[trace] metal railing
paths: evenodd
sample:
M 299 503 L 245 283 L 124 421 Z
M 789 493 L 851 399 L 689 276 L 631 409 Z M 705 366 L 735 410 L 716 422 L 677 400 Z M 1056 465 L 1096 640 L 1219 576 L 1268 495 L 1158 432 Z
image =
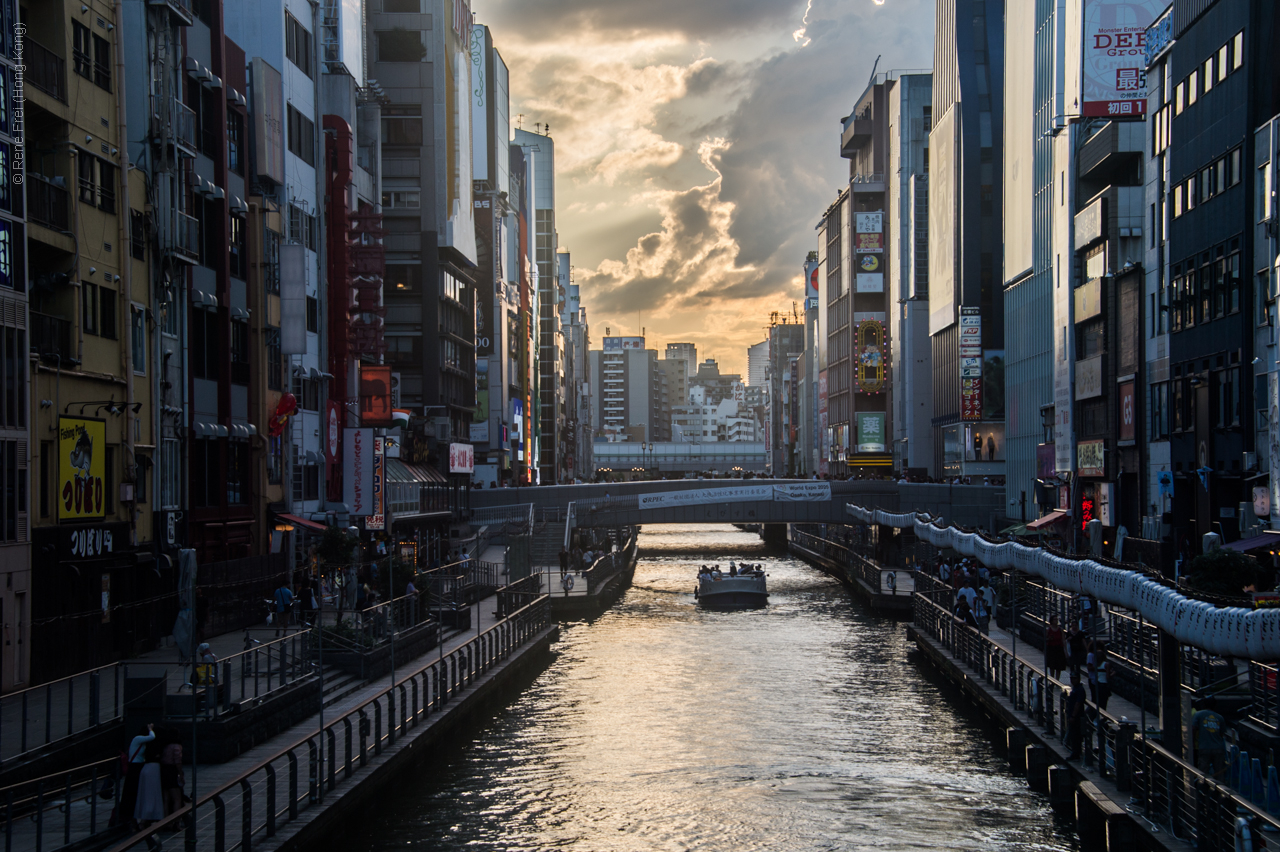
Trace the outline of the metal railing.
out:
M 185 843 L 187 850 L 222 852 L 250 849 L 308 811 L 319 806 L 360 769 L 434 715 L 482 676 L 543 632 L 551 623 L 547 597 L 542 596 L 438 659 L 426 663 L 350 711 L 324 723 L 323 727 L 268 755 L 235 778 L 111 848 L 111 852 L 147 848 L 194 812 L 195 818 L 187 823 Z
M 1280 730 L 1280 665 L 1251 661 L 1249 664 L 1248 677 L 1250 692 L 1252 700 L 1249 712 L 1249 718 L 1273 731 Z
M 793 528 L 790 534 L 792 541 L 808 550 L 833 560 L 842 567 L 850 578 L 859 579 L 876 594 L 909 597 L 915 590 L 914 578 L 919 573 L 908 568 L 898 568 L 884 566 L 850 548 L 829 539 Z
M 41 175 L 32 173 L 28 175 L 29 180 L 27 189 L 28 211 L 28 219 L 54 230 L 65 232 L 69 230 L 69 194 L 66 188 Z
M 534 503 L 525 503 L 506 506 L 487 507 L 475 508 L 470 511 L 469 521 L 471 525 L 526 524 L 532 525 L 534 517 Z
M 318 675 L 311 663 L 311 635 L 309 631 L 299 631 L 252 647 L 214 662 L 186 664 L 184 689 L 189 689 L 194 703 L 189 712 L 173 712 L 177 706 L 171 696 L 168 702 L 168 716 L 180 718 L 193 715 L 208 720 L 237 710 L 242 703 L 262 701 L 283 688 Z
M 170 248 L 177 254 L 198 263 L 200 255 L 200 222 L 196 218 L 180 212 L 175 212 L 174 231 Z
M 121 718 L 124 710 L 124 682 L 127 675 L 127 665 L 120 663 L 113 663 L 40 685 L 0 696 L 0 764 L 29 756 L 42 749 Z
M 26 80 L 40 90 L 61 102 L 66 103 L 66 64 L 65 59 L 56 55 L 50 50 L 27 36 L 24 42 L 23 60 L 26 66 Z
M 1020 657 L 1016 659 L 992 639 L 955 619 L 934 597 L 946 598 L 951 589 L 931 578 L 921 584 L 929 588 L 915 595 L 915 626 L 1010 701 L 1015 710 L 1041 726 L 1045 733 L 1079 738 L 1078 745 L 1085 767 L 1094 767 L 1101 776 L 1114 779 L 1121 790 L 1128 790 L 1134 798 L 1133 808 L 1177 838 L 1191 842 L 1200 850 L 1233 851 L 1236 820 L 1243 819 L 1253 830 L 1280 831 L 1280 818 L 1265 811 L 1266 792 L 1252 782 L 1247 793 L 1239 792 L 1173 755 L 1156 739 L 1144 736 L 1133 721 L 1091 707 L 1075 732 L 1071 731 L 1066 713 L 1068 687 Z M 1256 764 L 1252 771 L 1256 777 L 1261 771 Z
M 76 354 L 72 347 L 72 322 L 65 319 L 32 311 L 29 315 L 30 329 L 30 350 L 41 357 L 56 358 L 68 363 L 74 361 Z
M 119 796 L 121 786 L 119 755 L 69 770 L 19 783 L 0 789 L 0 805 L 4 810 L 4 850 L 60 848 L 91 837 L 106 829 Z

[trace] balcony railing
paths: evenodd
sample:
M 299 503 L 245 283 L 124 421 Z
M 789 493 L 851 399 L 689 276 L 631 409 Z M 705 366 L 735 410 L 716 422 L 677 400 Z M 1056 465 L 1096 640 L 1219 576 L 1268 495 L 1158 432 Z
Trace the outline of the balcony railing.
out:
M 180 153 L 193 158 L 198 151 L 197 136 L 197 119 L 195 111 L 178 100 L 172 99 L 168 108 L 158 104 L 153 117 L 152 134 L 157 144 L 174 141 Z M 168 116 L 166 110 L 172 108 L 172 127 L 167 126 Z
M 175 256 L 194 264 L 200 261 L 200 221 L 182 212 L 175 212 L 174 231 L 169 248 Z
M 40 90 L 66 104 L 65 60 L 28 37 L 25 42 L 26 80 Z
M 32 173 L 29 180 L 27 193 L 28 205 L 28 215 L 30 220 L 55 230 L 64 232 L 69 230 L 69 194 L 64 186 L 59 186 L 44 176 Z
M 30 337 L 31 351 L 43 358 L 60 359 L 66 363 L 74 360 L 72 346 L 72 323 L 68 320 L 35 312 L 30 312 Z
M 194 18 L 192 4 L 191 0 L 148 0 L 148 5 L 155 6 L 166 6 L 178 21 L 179 25 L 188 26 L 192 25 Z

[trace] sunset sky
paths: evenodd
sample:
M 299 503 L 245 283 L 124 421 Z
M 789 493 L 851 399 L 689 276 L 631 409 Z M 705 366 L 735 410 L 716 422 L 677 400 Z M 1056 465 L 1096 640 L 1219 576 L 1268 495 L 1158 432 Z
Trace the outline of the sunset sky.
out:
M 839 123 L 866 84 L 878 53 L 881 70 L 931 67 L 934 0 L 472 0 L 477 21 L 488 24 L 511 71 L 512 116 L 523 113 L 523 127 L 549 123 L 557 154 L 557 224 L 561 248 L 570 250 L 596 349 L 608 326 L 616 336 L 647 328 L 648 347 L 663 350 L 667 342 L 686 340 L 698 344 L 699 358 L 716 357 L 725 371 L 746 373 L 746 346 L 764 339 L 770 311 L 788 312 L 803 296 L 801 264 L 816 244 L 815 224 L 848 176 L 848 162 L 838 157 Z

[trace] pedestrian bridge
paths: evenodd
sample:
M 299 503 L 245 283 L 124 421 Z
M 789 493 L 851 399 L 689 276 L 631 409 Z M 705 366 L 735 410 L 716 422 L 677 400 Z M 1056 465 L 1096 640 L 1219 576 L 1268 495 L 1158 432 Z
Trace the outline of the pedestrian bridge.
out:
M 680 523 L 724 524 L 851 523 L 845 507 L 849 503 L 893 513 L 923 511 L 965 527 L 1000 528 L 1007 513 L 1004 487 L 976 485 L 925 484 L 862 480 L 838 482 L 762 479 L 728 479 L 720 480 L 687 480 L 551 486 L 473 491 L 470 496 L 475 519 L 495 518 L 508 508 L 512 515 L 528 516 L 530 504 L 537 517 L 565 518 L 573 503 L 574 525 L 581 527 L 612 527 Z

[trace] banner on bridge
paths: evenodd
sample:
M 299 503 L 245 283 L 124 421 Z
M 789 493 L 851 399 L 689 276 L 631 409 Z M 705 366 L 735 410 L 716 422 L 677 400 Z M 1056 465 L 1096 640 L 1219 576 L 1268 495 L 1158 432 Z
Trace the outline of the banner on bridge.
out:
M 785 502 L 809 502 L 828 501 L 832 498 L 830 482 L 810 482 L 797 484 L 777 485 L 749 485 L 721 488 L 645 494 L 639 496 L 639 509 L 667 508 L 682 506 L 727 503 L 768 501 Z

